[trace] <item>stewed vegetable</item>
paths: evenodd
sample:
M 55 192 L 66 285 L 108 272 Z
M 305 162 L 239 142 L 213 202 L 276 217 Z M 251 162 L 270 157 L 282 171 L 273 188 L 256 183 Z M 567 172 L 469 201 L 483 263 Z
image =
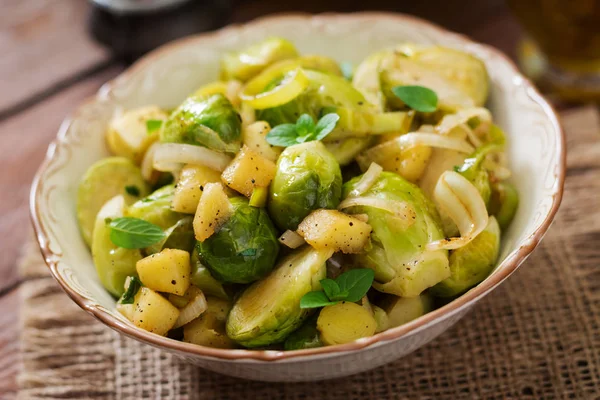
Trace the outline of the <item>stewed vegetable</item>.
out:
M 225 349 L 244 348 L 282 350 L 301 350 L 352 342 L 409 323 L 433 310 L 436 305 L 465 293 L 492 274 L 500 256 L 502 234 L 518 214 L 519 192 L 511 182 L 505 149 L 507 138 L 485 105 L 490 88 L 485 63 L 467 52 L 436 46 L 405 44 L 375 52 L 353 67 L 325 55 L 300 55 L 292 43 L 282 38 L 270 38 L 223 56 L 219 79 L 197 88 L 185 88 L 191 94 L 170 112 L 152 104 L 117 112 L 108 124 L 106 140 L 112 156 L 94 163 L 85 174 L 78 190 L 77 215 L 83 239 L 90 247 L 100 282 L 118 301 L 116 307 L 126 321 L 155 334 L 180 338 L 187 343 Z

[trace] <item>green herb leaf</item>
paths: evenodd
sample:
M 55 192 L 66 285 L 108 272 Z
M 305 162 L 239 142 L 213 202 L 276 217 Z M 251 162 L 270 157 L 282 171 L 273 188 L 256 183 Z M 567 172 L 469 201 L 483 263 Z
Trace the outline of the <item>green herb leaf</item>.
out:
M 315 123 L 312 117 L 308 114 L 302 114 L 298 119 L 296 123 L 296 133 L 298 137 L 308 136 L 315 132 Z
M 141 281 L 138 277 L 134 276 L 130 276 L 126 278 L 125 287 L 125 291 L 117 303 L 122 304 L 133 304 L 135 296 L 139 290 L 143 285 Z
M 140 190 L 137 186 L 133 185 L 128 185 L 124 187 L 126 192 L 127 193 L 132 196 L 139 197 L 140 195 Z
M 323 116 L 318 122 L 315 128 L 315 140 L 321 140 L 327 136 L 335 127 L 340 117 L 334 113 L 330 113 Z
M 109 225 L 111 229 L 110 234 L 110 239 L 116 246 L 129 249 L 138 249 L 145 248 L 160 241 L 164 238 L 165 234 L 161 228 L 151 223 L 141 219 L 128 217 L 117 218 L 112 220 Z
M 257 252 L 257 249 L 253 248 L 248 248 L 238 253 L 238 255 L 243 256 L 255 256 Z
M 146 120 L 146 126 L 147 134 L 151 134 L 156 131 L 160 129 L 163 123 L 163 121 L 162 120 L 148 119 L 150 120 Z
M 320 281 L 320 283 L 325 293 L 329 299 L 331 299 L 340 293 L 340 288 L 336 282 L 337 281 L 335 281 L 331 279 L 324 279 Z
M 413 109 L 420 112 L 434 112 L 437 108 L 438 98 L 436 93 L 432 90 L 422 86 L 397 86 L 392 89 L 393 93 L 408 106 Z
M 331 302 L 323 291 L 312 291 L 302 296 L 300 303 L 300 309 L 313 308 L 317 308 L 337 304 L 337 302 Z
M 344 77 L 349 81 L 353 80 L 354 69 L 353 65 L 351 63 L 347 62 L 344 62 L 340 63 L 340 68 Z
M 347 294 L 344 300 L 350 302 L 357 302 L 369 291 L 374 279 L 374 271 L 370 269 L 353 269 L 342 274 L 335 280 L 342 292 L 346 292 Z
M 267 142 L 272 145 L 285 147 L 290 146 L 297 144 L 297 139 L 296 124 L 282 124 L 276 126 L 269 131 L 266 136 Z

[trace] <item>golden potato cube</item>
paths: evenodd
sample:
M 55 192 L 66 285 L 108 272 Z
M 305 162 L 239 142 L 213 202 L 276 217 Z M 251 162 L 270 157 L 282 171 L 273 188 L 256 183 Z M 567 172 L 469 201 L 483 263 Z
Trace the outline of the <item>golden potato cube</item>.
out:
M 205 186 L 197 208 L 193 223 L 194 230 L 196 239 L 201 242 L 205 240 L 213 234 L 230 216 L 232 212 L 232 207 L 221 183 L 208 183 Z
M 312 246 L 317 249 L 331 249 L 335 251 L 341 251 L 348 254 L 359 253 L 365 247 L 369 240 L 371 231 L 372 230 L 369 224 L 351 216 L 335 210 L 329 210 L 321 209 L 313 212 L 306 217 L 300 224 L 298 228 L 298 233 Z
M 150 145 L 158 139 L 159 130 L 158 123 L 153 127 L 156 131 L 148 133 L 147 121 L 151 120 L 160 121 L 164 121 L 168 118 L 168 114 L 156 106 L 147 106 L 128 111 L 112 119 L 106 134 L 106 138 L 109 149 L 113 154 L 128 158 L 140 164 L 146 151 Z
M 432 151 L 430 147 L 422 145 L 413 146 L 403 149 L 396 140 L 392 140 L 373 147 L 360 154 L 357 158 L 360 167 L 364 172 L 369 167 L 372 162 L 379 164 L 384 170 L 397 173 L 409 181 L 416 182 L 423 174 L 431 156 Z
M 196 212 L 204 187 L 208 183 L 220 182 L 220 173 L 208 167 L 199 165 L 186 165 L 181 171 L 180 177 L 175 187 L 172 207 L 174 211 L 183 213 L 192 214 Z
M 190 285 L 190 276 L 191 272 L 190 259 L 190 255 L 187 251 L 176 249 L 164 249 L 160 253 L 156 253 L 144 258 L 136 263 L 136 267 L 139 277 L 144 286 L 156 291 L 180 295 L 184 295 Z
M 207 297 L 207 309 L 200 317 L 185 325 L 183 329 L 183 341 L 205 346 L 219 348 L 236 348 L 235 342 L 226 335 L 225 329 L 225 325 L 228 313 L 231 307 L 231 303 L 223 300 L 212 297 Z
M 276 162 L 283 149 L 282 147 L 273 146 L 267 142 L 266 137 L 271 128 L 268 122 L 264 121 L 257 121 L 242 128 L 242 141 L 247 147 L 261 155 L 263 157 L 271 161 Z
M 160 294 L 146 287 L 142 287 L 135 298 L 135 307 L 132 318 L 134 325 L 145 330 L 164 336 L 172 329 L 179 316 L 179 310 Z
M 268 187 L 275 175 L 276 170 L 276 166 L 274 162 L 267 159 L 245 145 L 223 172 L 221 177 L 223 182 L 229 187 L 243 194 L 247 197 L 251 197 L 254 187 Z
M 135 308 L 135 304 L 134 303 L 130 304 L 125 304 L 117 303 L 116 308 L 119 313 L 121 313 L 124 317 L 133 322 L 133 316 Z

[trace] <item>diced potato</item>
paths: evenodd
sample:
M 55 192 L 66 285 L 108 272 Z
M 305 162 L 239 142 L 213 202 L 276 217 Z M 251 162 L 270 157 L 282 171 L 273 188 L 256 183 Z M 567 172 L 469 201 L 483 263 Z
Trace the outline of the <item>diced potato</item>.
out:
M 283 149 L 283 148 L 271 145 L 267 142 L 266 137 L 271 128 L 268 122 L 264 121 L 257 121 L 242 128 L 242 138 L 243 142 L 246 146 L 259 154 L 263 157 L 271 161 L 276 162 Z
M 321 339 L 326 345 L 331 345 L 347 343 L 365 337 L 371 336 L 376 332 L 377 324 L 372 314 L 365 308 L 355 303 L 342 302 L 331 306 L 327 306 L 322 309 L 317 320 L 317 328 L 320 332 Z
M 196 212 L 204 187 L 208 183 L 220 182 L 220 173 L 208 167 L 200 165 L 186 165 L 181 171 L 178 181 L 175 187 L 174 195 L 172 203 L 172 209 L 178 212 L 192 214 Z
M 274 162 L 262 156 L 257 152 L 244 145 L 240 152 L 236 156 L 222 174 L 221 178 L 224 183 L 231 188 L 243 194 L 247 197 L 251 197 L 254 187 L 268 187 L 275 175 L 276 170 L 276 166 Z
M 169 117 L 166 113 L 156 106 L 147 106 L 128 111 L 121 115 L 116 117 L 111 121 L 106 135 L 108 146 L 111 152 L 116 155 L 128 158 L 140 164 L 146 151 L 150 145 L 158 139 L 159 128 L 149 134 L 146 122 L 150 120 L 163 121 Z
M 117 311 L 130 321 L 133 322 L 133 317 L 135 309 L 135 304 L 125 304 L 117 303 L 116 307 Z
M 349 254 L 358 253 L 367 245 L 370 237 L 371 229 L 370 225 L 358 219 L 338 211 L 321 209 L 313 212 L 306 217 L 300 224 L 298 228 L 298 233 L 312 246 L 317 249 L 322 249 L 326 248 Z
M 201 242 L 205 240 L 213 234 L 230 216 L 232 212 L 232 207 L 221 183 L 209 183 L 204 186 L 204 190 L 200 199 L 194 219 L 193 224 L 196 239 Z
M 160 292 L 171 293 L 178 295 L 184 295 L 189 287 L 191 270 L 190 263 L 190 255 L 187 251 L 176 249 L 165 249 L 158 253 L 153 254 L 137 262 L 136 267 L 139 277 L 143 284 L 149 288 Z
M 142 287 L 136 296 L 135 307 L 132 318 L 134 325 L 145 330 L 164 336 L 173 328 L 179 316 L 180 311 L 165 298 L 158 293 L 147 287 Z
M 212 297 L 207 297 L 208 309 L 198 318 L 183 327 L 184 335 L 183 341 L 200 345 L 219 348 L 233 348 L 237 345 L 226 335 L 225 328 L 225 323 L 232 304 L 226 301 Z
M 374 162 L 380 165 L 384 170 L 397 173 L 406 179 L 412 182 L 416 182 L 423 174 L 430 158 L 432 151 L 430 147 L 421 145 L 413 146 L 403 150 L 396 141 L 392 140 L 373 147 L 362 153 L 357 157 L 357 161 L 363 172 Z

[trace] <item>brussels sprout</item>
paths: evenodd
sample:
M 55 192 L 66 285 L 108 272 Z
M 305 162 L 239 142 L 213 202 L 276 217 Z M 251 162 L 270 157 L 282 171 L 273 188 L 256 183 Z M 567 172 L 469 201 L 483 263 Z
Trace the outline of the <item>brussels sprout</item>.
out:
M 510 225 L 516 213 L 519 202 L 519 197 L 517 189 L 511 184 L 507 182 L 501 182 L 495 184 L 492 188 L 492 196 L 489 209 L 491 214 L 495 216 L 501 229 L 504 230 Z
M 287 40 L 280 38 L 270 38 L 252 45 L 238 53 L 229 53 L 224 56 L 221 62 L 221 80 L 237 79 L 244 82 L 256 75 L 269 65 L 277 61 L 297 57 L 298 53 L 293 44 Z
M 360 137 L 353 137 L 345 139 L 337 140 L 325 143 L 327 150 L 333 155 L 340 166 L 345 166 L 351 163 L 356 157 L 361 152 L 373 144 L 373 137 L 362 138 Z
M 229 100 L 221 94 L 216 94 L 209 96 L 193 96 L 188 98 L 175 110 L 164 124 L 160 137 L 161 142 L 182 143 L 203 146 L 218 151 L 234 153 L 239 150 L 241 139 L 241 118 Z
M 234 212 L 218 231 L 202 242 L 196 243 L 200 259 L 217 279 L 223 282 L 238 283 L 250 283 L 262 277 L 271 271 L 275 263 L 279 249 L 278 235 L 268 215 L 264 209 L 250 206 L 247 199 L 240 197 L 235 197 L 230 199 Z
M 138 167 L 129 159 L 122 157 L 109 157 L 94 163 L 86 172 L 78 188 L 77 199 L 77 217 L 82 236 L 87 245 L 91 245 L 93 231 L 97 213 L 106 202 L 118 194 L 123 195 L 126 203 L 131 204 L 148 193 L 148 187 L 144 180 Z
M 344 344 L 365 337 L 372 336 L 375 332 L 377 328 L 377 323 L 372 313 L 365 308 L 355 303 L 342 302 L 333 305 L 327 306 L 321 309 L 317 322 L 317 328 L 320 333 L 321 340 L 328 345 Z
M 125 204 L 125 200 L 123 196 L 119 195 L 106 202 L 99 211 L 95 221 L 95 226 L 93 232 L 93 238 L 91 247 L 93 260 L 99 277 L 102 284 L 112 295 L 119 297 L 123 294 L 125 281 L 128 276 L 137 276 L 136 265 L 137 261 L 142 259 L 141 251 L 137 249 L 129 249 L 121 248 L 115 245 L 110 238 L 111 229 L 106 219 L 112 219 L 123 217 Z
M 455 171 L 459 173 L 466 178 L 476 187 L 485 203 L 489 210 L 490 197 L 491 195 L 491 185 L 488 171 L 483 166 L 483 162 L 487 155 L 502 150 L 502 146 L 494 144 L 489 144 L 479 148 L 465 160 L 461 166 L 455 167 Z
M 208 269 L 201 263 L 197 252 L 193 250 L 191 258 L 191 274 L 190 279 L 192 284 L 202 290 L 206 295 L 213 296 L 220 299 L 229 300 L 230 297 L 225 290 L 222 283 L 218 281 L 213 277 Z
M 317 119 L 323 114 L 327 112 L 334 112 L 335 107 L 341 107 L 369 113 L 373 113 L 377 112 L 377 108 L 368 102 L 363 95 L 342 77 L 332 75 L 311 70 L 304 71 L 309 80 L 309 84 L 302 94 L 298 96 L 293 100 L 287 103 L 277 107 L 257 111 L 257 119 L 266 121 L 272 126 L 287 123 L 295 123 L 299 115 L 308 114 Z
M 392 92 L 392 87 L 407 85 L 418 85 L 427 87 L 435 91 L 438 97 L 438 107 L 445 111 L 451 111 L 478 106 L 484 104 L 487 97 L 488 87 L 488 77 L 484 64 L 476 58 L 468 54 L 455 50 L 436 47 L 417 51 L 410 58 L 403 54 L 394 53 L 382 58 L 379 65 L 382 90 L 390 107 L 401 108 L 405 105 Z
M 320 334 L 316 327 L 318 315 L 317 313 L 310 318 L 298 329 L 290 334 L 284 342 L 284 350 L 295 350 L 313 348 L 322 347 L 323 344 L 320 338 Z
M 186 215 L 182 214 L 173 211 L 171 207 L 174 191 L 174 185 L 167 185 L 157 190 L 148 196 L 131 205 L 127 210 L 127 216 L 142 219 L 158 226 L 165 230 L 175 225 L 181 219 Z
M 382 301 L 382 307 L 386 314 L 388 319 L 389 328 L 400 326 L 413 320 L 433 310 L 433 304 L 432 297 L 427 294 L 423 294 L 417 297 L 403 298 L 395 296 L 389 296 Z
M 426 250 L 426 245 L 430 242 L 444 238 L 436 208 L 418 187 L 393 173 L 383 171 L 374 183 L 362 196 L 387 202 L 392 210 L 396 204 L 404 204 L 407 211 L 400 214 L 394 214 L 389 211 L 371 206 L 355 206 L 349 209 L 352 213 L 364 213 L 368 215 L 368 222 L 373 229 L 371 237 L 371 246 L 366 248 L 364 253 L 355 255 L 356 264 L 373 269 L 375 273 L 374 289 L 404 297 L 415 297 L 425 290 L 446 278 L 450 275 L 447 252 L 443 250 L 432 251 Z M 343 190 L 345 199 L 361 177 L 356 177 L 345 184 Z
M 430 291 L 431 294 L 441 297 L 451 297 L 460 294 L 484 280 L 493 269 L 499 253 L 500 243 L 500 228 L 495 218 L 493 216 L 489 218 L 488 226 L 474 239 L 466 245 L 453 251 L 450 255 L 450 266 L 451 276 L 434 286 Z
M 177 249 L 184 250 L 188 252 L 192 252 L 194 248 L 195 242 L 193 227 L 193 219 L 190 215 L 179 220 L 172 226 L 165 230 L 165 238 L 159 242 L 152 245 L 145 249 L 147 255 L 157 253 L 164 249 Z
M 321 289 L 319 281 L 325 278 L 326 271 L 325 262 L 332 255 L 332 251 L 322 251 L 306 246 L 295 251 L 281 261 L 276 269 L 263 279 L 256 282 L 244 291 L 235 303 L 229 315 L 226 327 L 228 336 L 245 347 L 258 347 L 280 342 L 301 325 L 309 314 L 310 309 L 300 309 L 300 300 L 308 292 Z
M 328 152 L 324 145 L 319 140 L 287 147 L 280 156 L 277 163 L 277 171 L 270 187 L 268 208 L 271 216 L 277 226 L 283 230 L 295 230 L 300 222 L 313 210 L 321 208 L 332 209 L 336 208 L 340 201 L 342 181 L 341 172 L 339 165 L 332 154 Z

